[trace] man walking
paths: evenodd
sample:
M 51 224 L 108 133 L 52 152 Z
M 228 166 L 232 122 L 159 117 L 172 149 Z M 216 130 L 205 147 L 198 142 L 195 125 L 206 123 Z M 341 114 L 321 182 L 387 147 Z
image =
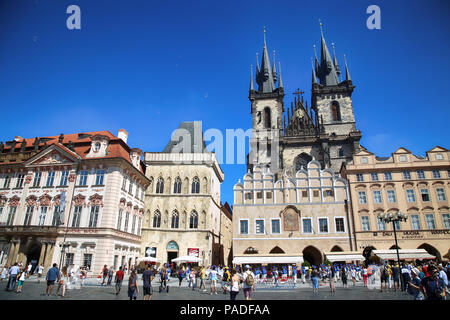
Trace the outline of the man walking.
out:
M 251 273 L 250 266 L 248 265 L 245 266 L 246 271 L 243 274 L 243 289 L 246 299 L 247 300 L 251 300 L 251 296 L 252 290 L 255 290 L 255 284 L 254 280 L 255 276 L 254 275 L 252 271 Z
M 430 265 L 427 270 L 430 276 L 424 278 L 421 282 L 421 287 L 425 295 L 425 300 L 445 300 L 446 293 L 445 288 L 445 284 L 443 280 L 439 278 L 439 271 L 437 267 L 433 265 Z
M 47 284 L 46 293 L 48 297 L 52 292 L 55 281 L 60 279 L 60 273 L 56 263 L 54 263 L 52 268 L 49 269 L 46 276 Z
M 20 267 L 19 269 L 18 264 L 17 262 L 10 268 L 9 273 L 9 278 L 6 289 L 8 291 L 13 291 L 15 288 L 16 280 L 17 276 L 20 271 Z
M 154 277 L 154 274 L 150 265 L 148 265 L 146 270 L 144 271 L 142 276 L 143 282 L 143 300 L 151 300 L 152 298 L 152 294 L 153 292 L 151 283 Z
M 119 295 L 121 288 L 122 282 L 124 277 L 124 273 L 121 266 L 119 269 L 116 273 L 115 281 L 116 295 Z
M 111 266 L 108 271 L 108 278 L 107 285 L 109 286 L 111 285 L 114 272 L 113 267 Z

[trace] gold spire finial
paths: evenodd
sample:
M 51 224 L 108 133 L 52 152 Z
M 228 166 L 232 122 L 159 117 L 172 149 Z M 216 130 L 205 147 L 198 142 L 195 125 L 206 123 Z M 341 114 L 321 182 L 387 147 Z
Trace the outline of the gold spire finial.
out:
M 322 36 L 323 36 L 323 32 L 322 25 L 323 25 L 321 21 L 321 19 L 319 19 L 319 24 Z

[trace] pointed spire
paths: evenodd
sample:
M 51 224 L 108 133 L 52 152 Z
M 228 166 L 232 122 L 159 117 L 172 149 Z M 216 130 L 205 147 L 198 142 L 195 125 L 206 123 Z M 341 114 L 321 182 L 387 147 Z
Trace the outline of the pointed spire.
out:
M 258 89 L 259 92 L 267 93 L 271 93 L 275 90 L 274 79 L 270 63 L 270 59 L 268 53 L 266 41 L 266 31 L 264 26 L 264 42 L 263 53 L 261 61 L 261 68 L 257 76 L 257 82 L 259 86 Z
M 284 87 L 282 79 L 281 64 L 279 61 L 279 74 L 280 74 L 278 86 L 279 88 L 283 88 Z
M 345 65 L 346 79 L 347 81 L 351 81 L 351 78 L 349 72 L 349 68 L 348 70 L 346 55 L 344 54 Z
M 257 69 L 256 71 L 257 75 L 258 75 L 260 71 L 259 63 L 258 59 L 259 61 L 258 52 L 256 52 L 256 60 L 257 64 L 256 65 Z
M 326 44 L 323 33 L 322 24 L 319 19 L 320 24 L 321 36 L 321 54 L 320 67 L 320 71 L 318 75 L 322 85 L 337 85 L 339 81 L 334 64 L 331 58 L 331 56 Z
M 311 57 L 312 71 L 312 84 L 317 84 L 316 73 L 313 62 L 312 58 Z
M 272 73 L 274 81 L 275 84 L 277 81 L 276 63 L 275 62 L 275 48 L 273 51 L 273 60 Z
M 250 87 L 250 91 L 254 91 L 254 86 L 253 77 L 253 73 L 252 64 L 251 67 L 251 76 Z
M 313 45 L 315 58 L 314 68 L 316 73 L 320 72 L 319 71 L 319 62 L 317 56 L 316 47 L 317 46 Z
M 332 43 L 333 53 L 333 61 L 336 71 L 336 72 L 339 77 L 341 74 L 339 65 L 337 59 L 335 52 L 335 45 L 336 44 Z

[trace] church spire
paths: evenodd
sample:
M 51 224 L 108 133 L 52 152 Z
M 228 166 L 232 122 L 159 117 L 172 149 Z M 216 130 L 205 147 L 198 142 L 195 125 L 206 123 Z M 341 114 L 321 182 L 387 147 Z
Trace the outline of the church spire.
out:
M 273 72 L 271 66 L 267 48 L 266 39 L 266 31 L 264 27 L 264 43 L 263 52 L 261 60 L 261 67 L 256 76 L 256 81 L 258 85 L 258 91 L 264 93 L 272 93 L 275 89 Z
M 320 80 L 321 84 L 326 86 L 333 85 L 337 85 L 339 81 L 334 64 L 324 38 L 322 27 L 322 23 L 320 21 L 321 39 L 321 51 L 320 70 L 318 75 Z
M 253 73 L 252 64 L 251 67 L 251 76 L 250 87 L 250 91 L 254 91 L 254 84 L 253 77 Z
M 273 58 L 272 73 L 274 81 L 275 84 L 277 81 L 276 63 L 275 60 L 275 48 L 273 51 Z
M 335 45 L 336 44 L 332 43 L 333 53 L 333 63 L 335 67 L 336 71 L 336 73 L 338 76 L 338 78 L 341 74 L 339 65 L 337 59 L 335 52 Z
M 346 56 L 344 53 L 345 67 L 346 77 L 346 81 L 351 81 L 351 78 L 349 73 L 349 69 L 348 69 Z
M 312 71 L 312 84 L 317 84 L 316 73 L 316 71 L 313 63 L 313 59 L 311 57 Z
M 279 61 L 279 74 L 280 74 L 278 86 L 279 88 L 283 88 L 284 87 L 282 79 L 281 63 Z

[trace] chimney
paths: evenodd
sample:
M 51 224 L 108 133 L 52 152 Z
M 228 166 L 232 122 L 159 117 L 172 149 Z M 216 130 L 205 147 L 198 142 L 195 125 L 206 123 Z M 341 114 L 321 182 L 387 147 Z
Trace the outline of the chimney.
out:
M 118 138 L 122 139 L 125 143 L 127 143 L 128 133 L 128 132 L 123 129 L 119 129 L 118 136 Z
M 14 140 L 18 142 L 22 141 L 23 140 L 25 139 L 19 136 L 15 136 Z

